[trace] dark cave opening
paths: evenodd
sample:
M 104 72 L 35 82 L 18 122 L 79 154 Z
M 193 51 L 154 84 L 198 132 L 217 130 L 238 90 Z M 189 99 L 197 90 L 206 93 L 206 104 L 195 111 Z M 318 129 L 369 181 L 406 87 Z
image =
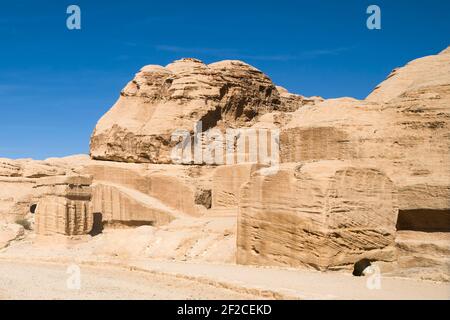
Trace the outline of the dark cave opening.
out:
M 102 213 L 101 213 L 95 212 L 97 213 L 93 213 L 93 226 L 91 232 L 89 233 L 91 236 L 95 236 L 102 233 L 103 231 L 103 220 Z
M 154 226 L 154 221 L 139 220 L 123 221 L 112 220 L 105 223 L 105 227 L 110 228 L 133 228 L 143 226 Z
M 30 209 L 30 213 L 34 214 L 36 212 L 37 204 L 33 204 L 31 205 L 29 211 Z
M 371 263 L 369 259 L 365 258 L 363 258 L 355 263 L 354 265 L 354 269 L 352 274 L 355 276 L 363 276 L 363 272 L 367 267 L 371 266 Z
M 450 209 L 412 209 L 410 210 L 399 210 L 397 222 L 396 227 L 398 231 L 409 231 L 432 232 L 450 232 Z

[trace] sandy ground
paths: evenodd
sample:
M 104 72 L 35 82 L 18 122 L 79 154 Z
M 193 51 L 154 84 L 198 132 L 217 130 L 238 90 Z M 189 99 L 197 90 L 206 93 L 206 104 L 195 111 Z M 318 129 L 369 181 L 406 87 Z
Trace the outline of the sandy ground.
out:
M 145 256 L 145 245 L 140 244 L 133 233 L 134 242 L 129 242 L 121 231 L 115 235 L 125 240 L 128 251 L 120 250 L 122 244 L 110 237 L 96 245 L 97 240 L 70 242 L 62 238 L 36 239 L 32 237 L 18 241 L 14 241 L 6 248 L 0 251 L 0 299 L 257 299 L 261 298 L 276 299 L 441 299 L 450 300 L 450 282 L 434 282 L 408 278 L 401 278 L 388 274 L 380 274 L 378 286 L 368 285 L 371 277 L 353 277 L 350 272 L 320 272 L 311 270 L 247 266 L 228 263 L 212 263 L 204 261 L 176 261 Z M 77 264 L 81 269 L 82 283 L 81 290 L 68 290 L 66 284 L 68 278 L 67 267 L 72 264 Z M 113 245 L 114 250 L 105 250 L 100 244 Z M 138 251 L 127 252 L 136 246 Z
M 264 291 L 268 291 L 268 296 L 280 299 L 365 299 L 370 300 L 399 299 L 403 300 L 414 299 L 437 299 L 450 300 L 450 283 L 426 281 L 422 280 L 393 277 L 388 275 L 380 274 L 379 283 L 376 287 L 370 277 L 354 277 L 350 273 L 334 272 L 321 272 L 317 271 L 268 267 L 244 266 L 246 265 L 194 263 L 167 261 L 141 260 L 139 261 L 129 262 L 129 264 L 142 269 L 182 275 L 197 278 L 208 278 L 237 289 L 239 288 L 258 289 L 260 294 L 264 294 Z
M 67 290 L 67 269 L 74 261 L 61 262 L 11 261 L 0 259 L 0 299 L 7 299 L 259 299 L 263 298 L 276 299 L 441 299 L 450 300 L 450 284 L 399 278 L 381 277 L 379 289 L 371 289 L 367 287 L 367 277 L 356 277 L 340 273 L 329 273 L 271 268 L 259 268 L 246 266 L 147 260 L 131 261 L 126 263 L 77 261 L 81 272 L 81 290 Z
M 0 299 L 123 299 L 251 299 L 256 297 L 250 295 L 238 293 L 224 288 L 220 288 L 186 279 L 180 279 L 165 275 L 160 275 L 137 271 L 133 271 L 110 267 L 101 267 L 81 266 L 80 289 L 68 289 L 67 282 L 71 275 L 67 273 L 68 264 L 30 263 L 23 263 L 0 261 Z

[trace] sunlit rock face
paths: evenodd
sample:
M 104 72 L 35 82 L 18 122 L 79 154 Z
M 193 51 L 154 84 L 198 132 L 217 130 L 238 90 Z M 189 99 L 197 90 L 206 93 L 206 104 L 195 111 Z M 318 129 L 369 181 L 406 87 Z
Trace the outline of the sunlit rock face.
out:
M 202 121 L 202 131 L 215 127 L 219 128 L 232 127 L 246 127 L 256 122 L 259 116 L 274 110 L 293 111 L 308 101 L 301 96 L 290 94 L 283 88 L 275 86 L 267 76 L 255 68 L 241 61 L 227 60 L 207 65 L 197 59 L 181 59 L 164 67 L 151 65 L 143 67 L 135 77 L 122 91 L 118 101 L 99 121 L 92 136 L 90 152 L 93 159 L 129 162 L 171 163 L 170 152 L 174 144 L 171 140 L 171 134 L 177 130 L 192 130 L 197 122 Z
M 92 230 L 94 222 L 91 203 L 92 193 L 91 188 L 92 178 L 88 176 L 65 176 L 61 177 L 53 177 L 40 179 L 37 183 L 35 187 L 41 195 L 38 201 L 35 214 L 36 218 L 35 221 L 36 233 L 44 235 L 60 234 L 69 236 L 88 234 Z
M 79 173 L 84 164 L 90 161 L 88 155 L 76 155 L 63 158 L 51 158 L 44 160 L 21 159 L 15 160 L 0 158 L 0 220 L 5 220 L 11 222 L 22 219 L 31 213 L 30 209 L 32 205 L 36 204 L 36 198 L 40 196 L 38 189 L 33 188 L 40 179 L 48 177 L 53 177 L 71 175 L 75 175 Z
M 396 70 L 363 101 L 347 97 L 334 99 L 308 98 L 290 93 L 275 84 L 261 71 L 240 61 L 223 61 L 207 65 L 196 59 L 182 59 L 165 66 L 146 65 L 122 91 L 116 104 L 99 121 L 91 137 L 90 156 L 39 161 L 0 159 L 0 217 L 8 217 L 10 222 L 19 217 L 28 217 L 34 207 L 37 233 L 73 235 L 84 234 L 95 228 L 95 217 L 101 216 L 101 224 L 110 230 L 95 240 L 107 252 L 116 256 L 232 263 L 348 271 L 364 262 L 377 262 L 385 274 L 449 281 L 450 215 L 450 140 L 449 130 L 450 108 L 450 50 L 446 49 L 439 54 L 415 60 Z M 170 138 L 176 130 L 185 130 L 192 136 L 196 124 L 201 121 L 202 131 L 236 129 L 273 130 L 279 132 L 279 166 L 270 167 L 251 160 L 247 149 L 232 156 L 245 155 L 245 161 L 237 163 L 174 163 L 172 151 L 177 142 Z M 80 199 L 73 199 L 68 180 L 87 174 L 92 183 L 81 184 Z M 8 228 L 5 244 L 23 235 Z
M 395 225 L 397 217 L 397 200 L 394 184 L 383 173 L 375 169 L 342 161 L 321 161 L 302 164 L 283 164 L 276 175 L 268 176 L 255 174 L 242 189 L 238 219 L 237 258 L 239 263 L 261 265 L 286 265 L 295 267 L 308 266 L 319 270 L 349 268 L 356 262 L 364 258 L 391 262 L 395 260 Z
M 275 111 L 264 115 L 256 127 L 280 127 L 281 162 L 287 165 L 291 163 L 320 163 L 325 160 L 339 160 L 354 164 L 362 164 L 375 168 L 387 176 L 393 183 L 392 192 L 398 196 L 399 219 L 392 226 L 396 230 L 389 235 L 395 236 L 398 264 L 402 268 L 420 267 L 427 271 L 419 272 L 420 276 L 449 280 L 449 263 L 445 255 L 449 247 L 450 151 L 449 129 L 450 109 L 450 50 L 446 49 L 439 54 L 414 60 L 404 67 L 397 69 L 364 100 L 350 98 L 328 99 L 312 105 L 306 105 L 282 117 Z M 328 260 L 326 251 L 313 259 L 317 252 L 327 249 L 327 233 L 320 231 L 322 227 L 315 228 L 313 235 L 322 239 L 322 243 L 317 242 L 313 248 L 300 248 L 293 244 L 285 248 L 280 244 L 296 240 L 305 243 L 297 233 L 301 225 L 307 225 L 310 233 L 312 224 L 301 222 L 304 215 L 301 211 L 302 205 L 297 204 L 289 206 L 293 211 L 285 215 L 296 217 L 293 223 L 293 229 L 280 238 L 281 230 L 277 223 L 282 220 L 280 213 L 288 201 L 289 196 L 278 194 L 283 203 L 273 213 L 279 218 L 272 218 L 273 224 L 258 226 L 259 217 L 263 216 L 261 223 L 271 218 L 266 215 L 277 200 L 271 197 L 271 192 L 265 191 L 278 181 L 275 179 L 259 188 L 264 196 L 252 200 L 261 211 L 247 206 L 245 201 L 241 208 L 242 236 L 238 236 L 238 259 L 244 263 L 300 265 L 306 264 L 321 268 L 337 266 L 332 260 Z M 299 184 L 297 179 L 280 184 L 277 190 Z M 350 246 L 352 254 L 346 254 L 347 259 L 359 250 Z M 291 200 L 297 201 L 301 194 L 294 192 Z M 252 240 L 258 253 L 251 254 Z M 360 184 L 365 183 L 361 172 Z M 253 240 L 247 239 L 246 234 L 253 236 Z M 348 183 L 343 183 L 342 188 L 348 187 Z M 383 189 L 379 184 L 379 193 Z

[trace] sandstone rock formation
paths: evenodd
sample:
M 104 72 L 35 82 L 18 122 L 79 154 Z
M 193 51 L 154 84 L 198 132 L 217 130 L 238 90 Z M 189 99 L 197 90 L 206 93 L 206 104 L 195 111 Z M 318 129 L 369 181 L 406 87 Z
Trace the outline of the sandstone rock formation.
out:
M 398 220 L 391 221 L 396 228 L 395 236 L 397 245 L 398 267 L 431 269 L 427 277 L 433 272 L 438 279 L 449 279 L 448 236 L 450 229 L 450 169 L 449 110 L 450 94 L 450 51 L 446 49 L 438 55 L 418 59 L 395 71 L 364 100 L 360 101 L 352 98 L 330 99 L 311 106 L 305 106 L 288 115 L 284 115 L 284 122 L 276 121 L 277 112 L 265 114 L 257 127 L 281 127 L 281 161 L 285 163 L 306 163 L 327 160 L 343 160 L 374 167 L 381 171 L 392 181 L 398 196 Z M 239 240 L 238 260 L 254 263 L 279 264 L 283 261 L 287 265 L 293 266 L 313 261 L 315 253 L 321 249 L 307 250 L 307 257 L 290 260 L 292 247 L 283 249 L 268 245 L 275 243 L 291 243 L 291 232 L 280 240 L 279 232 L 271 233 L 265 231 L 270 227 L 260 228 L 258 218 L 261 213 L 244 206 L 241 211 L 241 219 L 249 224 L 243 229 L 254 230 L 251 234 L 265 244 L 259 243 L 259 258 L 253 250 L 248 239 Z M 269 193 L 252 204 L 255 208 L 267 208 L 274 202 Z M 355 243 L 349 247 L 348 259 L 360 250 Z M 267 222 L 271 218 L 264 216 L 265 225 L 278 225 L 279 217 Z M 328 267 L 332 267 L 336 264 L 330 259 Z M 244 203 L 255 199 L 243 199 Z M 289 203 L 283 196 L 283 202 Z M 304 223 L 294 223 L 300 226 Z
M 92 213 L 91 202 L 92 195 L 90 186 L 92 182 L 92 178 L 87 176 L 66 176 L 62 177 L 53 177 L 40 179 L 35 188 L 40 190 L 41 196 L 37 205 L 36 212 L 35 228 L 37 233 L 45 235 L 54 234 L 61 234 L 70 236 L 87 234 L 93 230 L 94 217 Z
M 376 169 L 340 161 L 321 161 L 301 164 L 297 163 L 283 164 L 277 174 L 269 176 L 254 175 L 242 189 L 239 207 L 238 233 L 237 244 L 237 262 L 245 264 L 270 265 L 309 266 L 320 270 L 353 267 L 354 263 L 363 258 L 391 262 L 395 260 L 395 227 L 398 209 L 395 188 L 391 180 Z
M 133 197 L 137 205 L 148 206 L 151 210 L 156 209 L 162 210 L 163 214 L 167 215 L 169 221 L 176 217 L 185 216 L 198 216 L 203 215 L 206 208 L 202 203 L 196 203 L 197 195 L 200 191 L 211 189 L 208 177 L 212 171 L 209 167 L 192 167 L 173 165 L 150 166 L 143 164 L 131 164 L 95 161 L 84 168 L 83 173 L 94 176 L 94 194 L 99 194 L 94 200 L 94 212 L 99 211 L 95 208 L 103 208 L 113 201 L 106 199 L 108 192 L 102 192 L 102 189 L 116 190 L 116 192 Z M 143 213 L 135 210 L 134 213 L 145 217 Z M 120 202 L 115 202 L 114 206 L 120 206 Z M 125 214 L 122 218 L 129 220 Z M 110 209 L 114 211 L 115 207 Z
M 218 167 L 215 171 L 213 178 L 212 199 L 212 207 L 215 209 L 233 210 L 237 212 L 240 196 L 241 188 L 243 184 L 250 180 L 250 178 L 261 166 L 250 163 L 248 164 L 241 164 Z
M 145 66 L 123 90 L 116 104 L 99 121 L 91 137 L 91 158 L 81 157 L 41 161 L 0 159 L 0 216 L 10 221 L 27 215 L 35 203 L 37 233 L 73 235 L 105 230 L 88 242 L 93 254 L 105 254 L 113 256 L 252 264 L 259 265 L 314 268 L 320 270 L 347 270 L 368 261 L 377 261 L 384 272 L 450 282 L 450 158 L 449 122 L 450 116 L 450 49 L 437 55 L 418 59 L 395 71 L 364 100 L 349 98 L 327 99 L 292 94 L 277 86 L 262 72 L 240 61 L 223 61 L 207 65 L 196 59 L 183 59 L 165 66 Z M 246 156 L 240 163 L 173 163 L 172 152 L 177 142 L 170 137 L 176 130 L 186 130 L 194 141 L 195 129 L 205 133 L 211 128 L 223 132 L 239 128 L 279 131 L 279 144 L 272 144 L 280 149 L 279 166 L 267 166 L 249 157 L 249 149 L 240 150 Z M 82 185 L 82 199 L 74 199 L 69 187 L 72 176 L 87 175 L 93 181 Z M 235 152 L 240 141 L 235 140 L 230 148 Z M 57 218 L 70 224 L 56 223 Z M 258 135 L 258 145 L 265 144 Z M 200 151 L 203 155 L 207 151 L 202 145 Z M 202 128 L 195 127 L 201 120 Z
M 43 161 L 27 159 L 9 160 L 11 159 L 0 159 L 0 220 L 5 220 L 12 222 L 25 217 L 33 211 L 36 200 L 39 196 L 39 191 L 33 188 L 38 180 L 46 177 L 72 175 L 79 173 L 83 166 L 90 161 L 88 156 L 84 155 L 78 155 L 62 158 L 50 158 Z
M 292 111 L 311 101 L 300 96 L 287 93 L 285 89 L 277 88 L 268 77 L 254 67 L 239 61 L 223 61 L 207 65 L 196 59 L 181 59 L 164 67 L 158 66 L 145 66 L 123 90 L 119 99 L 110 111 L 99 120 L 91 139 L 91 155 L 93 159 L 129 162 L 171 163 L 170 152 L 175 145 L 170 136 L 177 130 L 193 130 L 196 123 L 201 120 L 203 131 L 215 127 L 237 127 L 248 126 L 256 121 L 260 115 L 274 110 L 285 111 Z
M 367 101 L 384 102 L 388 102 L 393 99 L 402 96 L 407 99 L 407 92 L 416 92 L 421 89 L 427 91 L 431 88 L 437 88 L 445 89 L 449 85 L 450 59 L 450 48 L 447 48 L 437 55 L 426 56 L 409 62 L 405 67 L 394 69 L 384 82 L 378 85 L 366 99 Z M 437 98 L 436 93 L 432 90 L 421 94 L 431 98 L 433 97 Z
M 8 246 L 12 241 L 17 240 L 24 235 L 24 228 L 21 226 L 17 224 L 0 224 L 0 249 L 2 249 Z
M 228 263 L 235 263 L 236 257 L 236 219 L 229 217 L 202 217 L 200 218 L 184 218 L 176 219 L 166 225 L 157 227 L 149 226 L 141 226 L 134 228 L 120 228 L 114 229 L 106 228 L 102 234 L 94 238 L 93 243 L 85 245 L 92 245 L 92 254 L 96 255 L 117 256 L 124 258 L 148 258 L 195 262 Z

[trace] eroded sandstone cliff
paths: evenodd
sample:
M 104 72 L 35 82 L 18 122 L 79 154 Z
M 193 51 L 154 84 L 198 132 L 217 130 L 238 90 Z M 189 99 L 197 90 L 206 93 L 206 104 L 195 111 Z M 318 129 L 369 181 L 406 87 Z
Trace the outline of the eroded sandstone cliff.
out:
M 177 130 L 193 130 L 196 123 L 201 120 L 203 131 L 215 127 L 246 127 L 257 121 L 258 117 L 273 110 L 286 111 L 294 111 L 304 103 L 310 103 L 315 100 L 305 99 L 301 96 L 290 94 L 282 88 L 277 88 L 267 76 L 255 68 L 240 61 L 227 60 L 207 65 L 197 59 L 181 59 L 164 67 L 151 65 L 145 66 L 123 90 L 119 99 L 109 112 L 100 119 L 91 138 L 91 155 L 93 159 L 129 162 L 171 163 L 170 152 L 175 145 L 170 136 Z
M 46 205 L 49 198 L 39 187 L 46 176 L 92 176 L 90 207 L 101 227 L 117 231 L 93 238 L 102 254 L 203 261 L 314 268 L 321 270 L 350 269 L 363 258 L 379 265 L 384 273 L 450 281 L 450 202 L 449 120 L 450 116 L 450 50 L 446 49 L 439 54 L 414 60 L 404 67 L 397 69 L 364 100 L 350 98 L 328 99 L 295 95 L 276 85 L 260 71 L 240 61 L 223 61 L 207 65 L 196 59 L 183 59 L 165 66 L 145 66 L 123 90 L 116 104 L 98 122 L 91 139 L 91 159 L 51 159 L 43 162 L 0 160 L 0 212 L 3 217 L 26 217 L 33 205 L 37 205 L 36 213 L 41 217 L 57 217 L 59 213 Z M 197 122 L 202 121 L 202 130 L 239 128 L 279 130 L 280 164 L 269 171 L 266 165 L 249 161 L 231 165 L 196 163 L 174 164 L 171 152 L 176 142 L 170 137 L 178 129 L 192 133 Z

